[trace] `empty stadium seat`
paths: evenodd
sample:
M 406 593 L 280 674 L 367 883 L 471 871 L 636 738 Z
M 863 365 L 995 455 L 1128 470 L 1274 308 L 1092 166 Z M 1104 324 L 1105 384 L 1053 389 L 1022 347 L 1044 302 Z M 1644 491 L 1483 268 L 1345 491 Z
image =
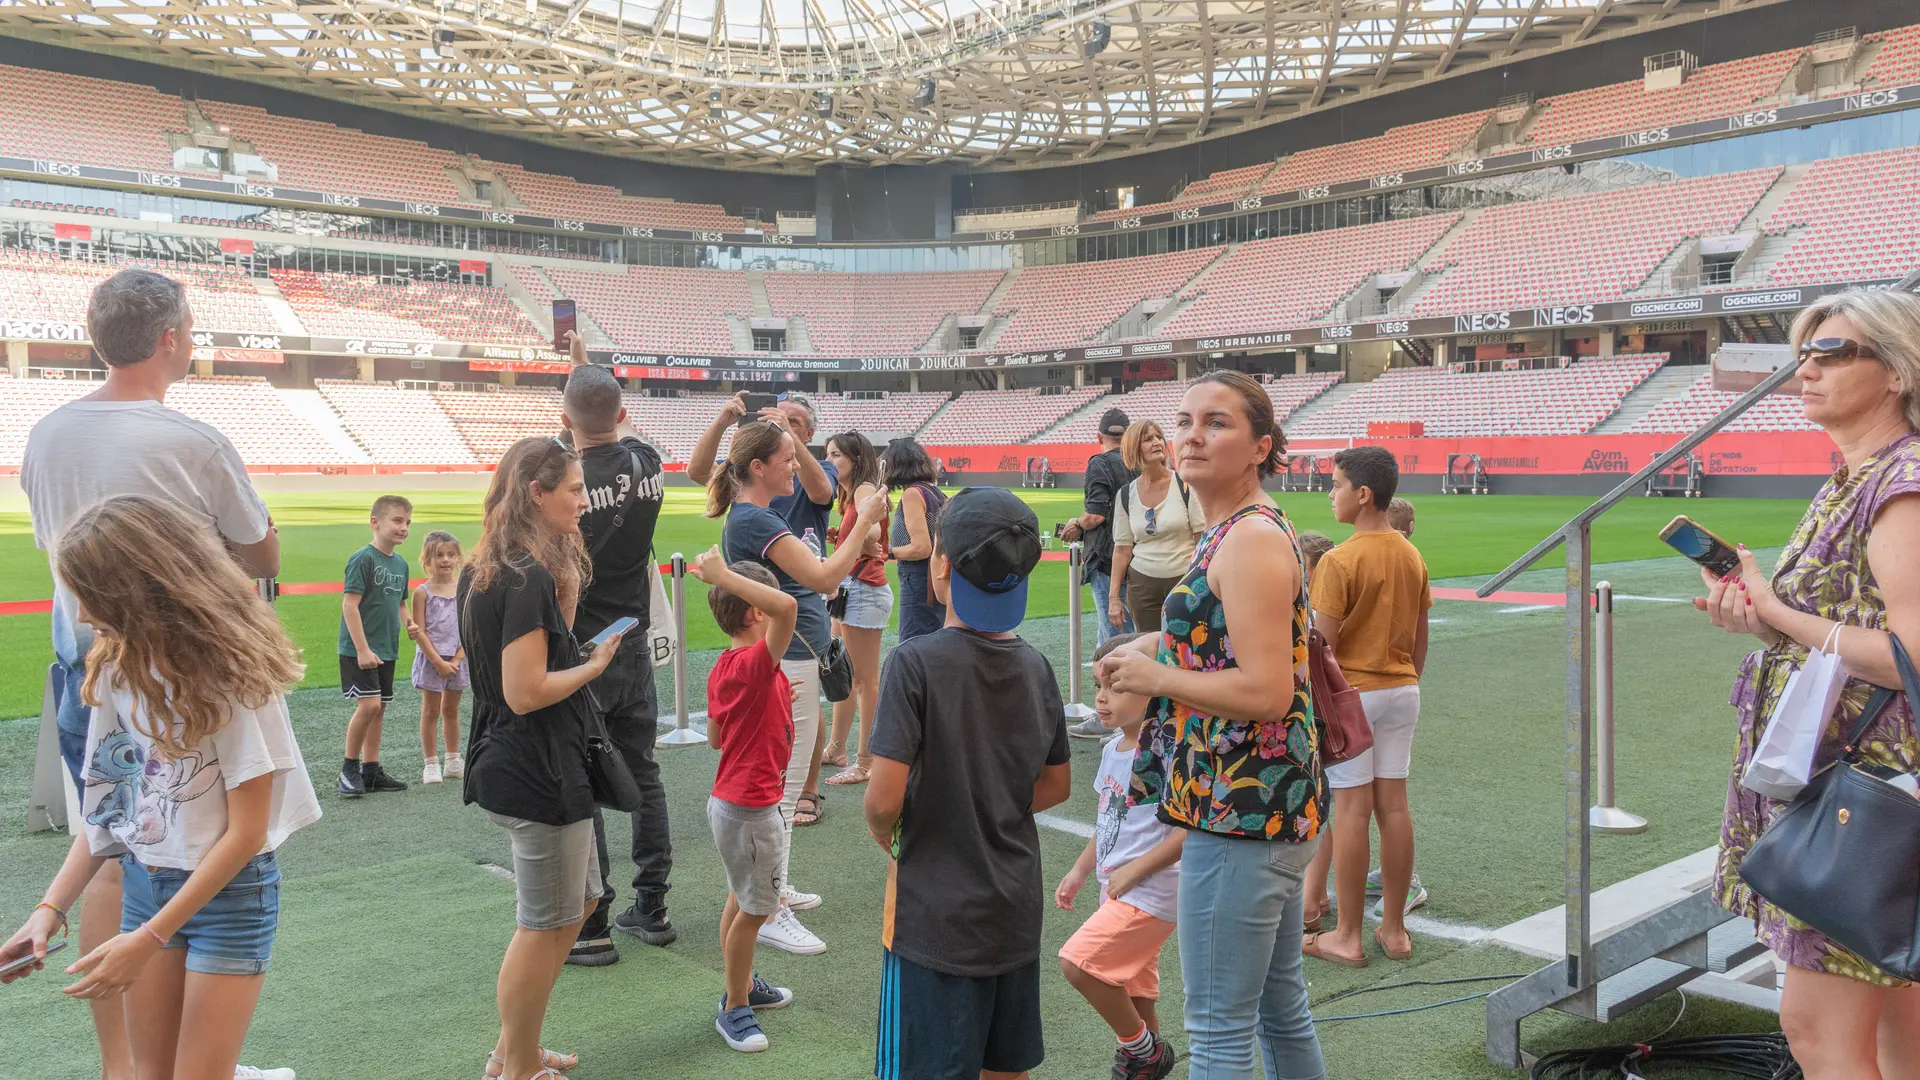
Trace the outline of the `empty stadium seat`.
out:
M 785 318 L 802 317 L 813 350 L 833 356 L 906 354 L 920 350 L 948 316 L 976 314 L 1006 271 L 975 271 L 894 273 L 851 273 L 808 271 L 766 273 L 764 283 L 774 316 Z
M 392 338 L 421 341 L 444 341 L 542 346 L 544 337 L 502 288 L 418 281 L 405 285 L 388 285 L 370 277 L 296 270 L 272 270 L 272 276 L 290 306 L 311 333 L 326 336 Z
M 1132 420 L 1155 420 L 1172 439 L 1174 435 L 1174 418 L 1189 383 L 1170 381 L 1145 384 L 1123 394 L 1095 400 L 1052 430 L 1035 439 L 1035 443 L 1088 443 L 1097 440 L 1099 418 L 1109 409 L 1119 408 Z M 1277 376 L 1263 384 L 1284 427 L 1287 416 L 1326 390 L 1340 379 L 1337 372 Z
M 1770 280 L 1783 284 L 1828 281 L 1853 281 L 1902 277 L 1920 263 L 1920 149 L 1906 148 L 1824 160 L 1814 163 L 1762 225 L 1767 233 L 1782 233 L 1796 226 L 1805 230 L 1769 269 Z
M 753 303 L 745 272 L 628 265 L 618 274 L 546 266 L 537 271 L 529 267 L 508 267 L 535 301 L 546 304 L 559 297 L 575 299 L 579 308 L 621 348 L 659 352 L 670 351 L 730 354 L 738 351 L 724 316 L 731 314 L 747 319 L 753 312 Z
M 1805 49 L 1798 48 L 1697 68 L 1680 86 L 1647 92 L 1643 80 L 1636 79 L 1542 99 L 1539 114 L 1526 131 L 1525 141 L 1538 145 L 1569 144 L 1596 136 L 1641 131 L 1741 112 L 1763 98 L 1775 94 Z
M 88 301 L 95 286 L 126 266 L 140 266 L 172 277 L 184 284 L 198 329 L 248 333 L 277 333 L 280 328 L 250 279 L 237 268 L 145 260 L 87 261 L 60 258 L 50 253 L 0 248 L 0 314 L 19 319 L 84 323 Z
M 1450 367 L 1424 367 L 1389 370 L 1338 402 L 1309 415 L 1287 434 L 1304 438 L 1356 437 L 1365 435 L 1372 421 L 1420 421 L 1427 436 L 1494 435 L 1573 435 L 1588 432 L 1618 408 L 1623 397 L 1667 361 L 1666 353 L 1583 360 L 1564 368 L 1473 373 Z
M 1672 433 L 1691 432 L 1718 414 L 1741 395 L 1713 389 L 1713 375 L 1709 369 L 1681 394 L 1657 404 L 1627 430 L 1638 433 Z M 1722 430 L 1732 432 L 1816 431 L 1822 428 L 1807 419 L 1802 401 L 1795 395 L 1772 394 L 1763 398 Z
M 1253 186 L 1274 167 L 1273 161 L 1264 161 L 1254 165 L 1220 171 L 1189 184 L 1172 199 L 1120 209 L 1106 210 L 1090 215 L 1088 220 L 1099 221 L 1155 214 L 1182 207 L 1224 202 L 1247 194 Z
M 5 369 L 0 369 L 0 467 L 17 468 L 21 465 L 25 445 L 32 426 L 54 409 L 99 388 L 99 382 L 34 377 L 24 378 L 9 377 Z
M 397 387 L 391 384 L 318 379 L 315 386 L 338 414 L 343 427 L 376 463 L 399 465 L 470 465 L 480 463 L 454 423 L 429 390 Z
M 991 445 L 1024 442 L 1105 393 L 1105 387 L 1085 387 L 1050 393 L 1034 389 L 964 391 L 918 435 L 919 440 L 926 445 Z
M 912 435 L 920 430 L 951 396 L 945 392 L 890 392 L 879 398 L 852 398 L 842 394 L 822 393 L 810 395 L 817 411 L 816 440 L 822 442 L 833 434 L 849 431 L 859 432 L 878 445 L 891 438 Z
M 1161 255 L 1026 268 L 995 305 L 995 314 L 1012 318 L 987 347 L 997 352 L 1070 346 L 1082 342 L 1113 323 L 1143 300 L 1173 296 L 1195 273 L 1220 254 L 1220 248 L 1205 248 Z
M 289 409 L 284 400 L 264 378 L 245 376 L 192 377 L 175 384 L 168 392 L 166 405 L 220 430 L 234 445 L 242 460 L 250 466 L 325 466 L 347 464 L 348 460 L 307 422 Z
M 1393 128 L 1379 136 L 1302 150 L 1285 159 L 1260 185 L 1260 194 L 1288 192 L 1314 186 L 1375 177 L 1436 165 L 1466 144 L 1483 125 L 1490 111 L 1484 110 Z
M 1422 261 L 1425 271 L 1443 275 L 1415 301 L 1412 314 L 1421 316 L 1616 299 L 1641 286 L 1683 238 L 1730 233 L 1781 175 L 1779 167 L 1732 174 L 1648 184 L 1602 193 L 1511 204 L 1482 209 Z

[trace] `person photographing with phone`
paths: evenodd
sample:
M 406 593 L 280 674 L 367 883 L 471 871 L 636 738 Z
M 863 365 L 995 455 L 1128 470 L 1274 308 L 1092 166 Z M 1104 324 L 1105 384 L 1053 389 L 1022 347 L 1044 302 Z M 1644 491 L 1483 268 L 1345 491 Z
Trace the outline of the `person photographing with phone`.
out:
M 584 656 L 573 631 L 579 596 L 591 577 L 591 566 L 578 523 L 588 504 L 584 473 L 574 453 L 549 436 L 516 441 L 503 456 L 484 500 L 482 530 L 459 586 L 461 644 L 468 658 L 474 700 L 463 798 L 480 806 L 510 837 L 518 923 L 499 972 L 497 998 L 501 1030 L 484 1075 L 550 1080 L 578 1063 L 575 1057 L 541 1049 L 540 1034 L 551 991 L 583 923 L 603 894 L 594 851 L 594 796 L 588 768 L 589 734 L 597 728 L 587 684 L 604 673 L 620 650 L 620 636 L 609 635 Z
M 572 332 L 566 341 L 573 366 L 562 395 L 564 435 L 578 453 L 589 503 L 578 527 L 592 567 L 573 614 L 576 634 L 583 639 L 595 637 L 616 620 L 631 617 L 642 630 L 651 625 L 653 589 L 658 573 L 653 541 L 663 501 L 663 471 L 659 453 L 629 424 L 619 383 L 608 369 L 588 363 L 584 340 Z M 607 733 L 640 792 L 640 806 L 630 814 L 633 902 L 619 914 L 602 809 L 594 812 L 595 852 L 604 890 L 567 959 L 574 966 L 606 966 L 620 959 L 610 931 L 616 929 L 652 946 L 666 946 L 678 937 L 666 910 L 673 861 L 667 799 L 655 753 L 659 709 L 649 634 L 628 633 L 607 670 L 589 687 Z
M 1769 577 L 1743 545 L 1714 561 L 1712 536 L 1685 538 L 1716 570 L 1701 570 L 1706 596 L 1693 602 L 1716 627 L 1757 639 L 1760 648 L 1745 658 L 1732 695 L 1740 727 L 1713 888 L 1719 904 L 1755 925 L 1756 935 L 1786 963 L 1779 1018 L 1795 1058 L 1810 1080 L 1869 1080 L 1920 1075 L 1920 992 L 1768 902 L 1741 878 L 1742 865 L 1787 804 L 1743 787 L 1742 781 L 1795 673 L 1807 665 L 1814 649 L 1838 658 L 1848 677 L 1831 717 L 1813 717 L 1822 730 L 1815 762 L 1833 762 L 1853 731 L 1873 687 L 1901 688 L 1891 636 L 1910 648 L 1920 647 L 1920 390 L 1920 296 L 1851 290 L 1823 297 L 1799 314 L 1791 329 L 1806 416 L 1830 435 L 1845 463 L 1816 494 Z M 1910 776 L 1920 761 L 1912 704 L 1898 693 L 1853 745 L 1860 762 Z

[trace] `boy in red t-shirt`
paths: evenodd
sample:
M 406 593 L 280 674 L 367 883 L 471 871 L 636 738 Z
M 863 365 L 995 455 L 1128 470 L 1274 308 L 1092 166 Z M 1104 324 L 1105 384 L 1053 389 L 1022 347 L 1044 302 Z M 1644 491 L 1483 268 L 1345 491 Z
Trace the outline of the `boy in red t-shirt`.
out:
M 784 884 L 780 877 L 788 837 L 779 808 L 794 740 L 791 685 L 778 664 L 793 635 L 798 602 L 778 588 L 774 575 L 756 563 L 740 561 L 728 566 L 717 545 L 699 557 L 689 572 L 709 586 L 708 602 L 719 627 L 730 636 L 731 646 L 720 655 L 708 678 L 708 742 L 722 752 L 708 807 L 709 822 L 723 862 L 730 890 L 720 924 L 727 988 L 719 1004 L 716 1027 L 731 1048 L 746 1052 L 765 1051 L 769 1042 L 755 1019 L 755 1010 L 785 1007 L 793 999 L 790 989 L 770 987 L 752 971 L 757 931 L 778 909 Z

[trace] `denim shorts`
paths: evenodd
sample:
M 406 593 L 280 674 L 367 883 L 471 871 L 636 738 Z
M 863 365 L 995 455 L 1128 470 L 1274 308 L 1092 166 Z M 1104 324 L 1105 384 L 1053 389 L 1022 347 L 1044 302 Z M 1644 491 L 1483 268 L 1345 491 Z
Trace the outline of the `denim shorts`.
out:
M 218 975 L 259 975 L 267 971 L 279 915 L 281 875 L 275 854 L 270 851 L 251 860 L 165 944 L 166 949 L 187 949 L 186 969 L 190 971 Z M 155 916 L 183 887 L 191 873 L 183 869 L 143 866 L 130 855 L 122 855 L 123 887 L 121 933 L 133 933 Z
M 489 819 L 509 832 L 515 877 L 517 925 L 532 932 L 560 929 L 584 919 L 587 904 L 597 902 L 604 891 L 595 856 L 594 818 L 586 818 L 561 827 L 488 812 Z
M 848 592 L 848 597 L 845 614 L 842 621 L 845 625 L 863 629 L 884 630 L 890 621 L 893 604 L 893 592 L 889 585 L 874 585 L 849 578 L 845 582 Z

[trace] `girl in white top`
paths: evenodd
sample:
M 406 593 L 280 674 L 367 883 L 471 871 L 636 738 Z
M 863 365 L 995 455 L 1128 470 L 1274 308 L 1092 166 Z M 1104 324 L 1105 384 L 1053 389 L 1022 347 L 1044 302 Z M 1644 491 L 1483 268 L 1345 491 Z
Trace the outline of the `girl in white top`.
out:
M 90 1000 L 123 995 L 136 1069 L 143 1076 L 232 1077 L 263 981 L 277 924 L 280 873 L 274 853 L 291 833 L 318 819 L 321 813 L 290 724 L 283 694 L 302 674 L 294 647 L 240 565 L 174 504 L 145 496 L 118 496 L 82 512 L 61 535 L 54 560 L 59 574 L 98 636 L 88 658 L 83 697 L 93 707 L 87 745 L 83 825 L 60 871 L 25 924 L 0 950 L 0 965 L 30 957 L 44 961 L 51 937 L 66 930 L 66 911 L 107 858 L 119 858 L 125 882 L 120 934 L 65 968 L 80 979 L 63 992 Z M 36 961 L 0 981 L 24 976 L 43 966 Z
M 1113 525 L 1113 562 L 1107 611 L 1109 620 L 1118 629 L 1130 611 L 1137 631 L 1157 634 L 1161 628 L 1161 609 L 1167 594 L 1187 572 L 1205 522 L 1196 499 L 1172 469 L 1167 442 L 1162 427 L 1152 420 L 1133 421 L 1121 440 L 1123 462 L 1140 475 L 1117 495 Z

